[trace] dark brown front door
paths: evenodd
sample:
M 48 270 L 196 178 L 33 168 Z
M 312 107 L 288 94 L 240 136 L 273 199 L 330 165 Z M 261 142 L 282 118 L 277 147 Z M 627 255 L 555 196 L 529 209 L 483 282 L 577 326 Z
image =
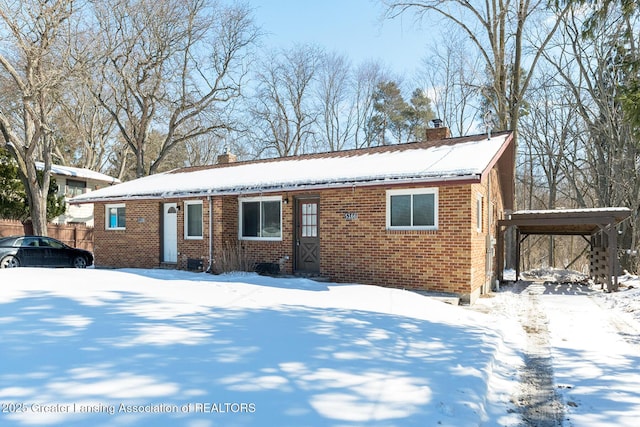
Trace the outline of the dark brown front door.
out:
M 296 200 L 296 238 L 295 242 L 296 246 L 296 272 L 305 273 L 319 273 L 320 269 L 320 249 L 319 226 L 319 199 L 316 198 L 310 199 L 305 198 Z

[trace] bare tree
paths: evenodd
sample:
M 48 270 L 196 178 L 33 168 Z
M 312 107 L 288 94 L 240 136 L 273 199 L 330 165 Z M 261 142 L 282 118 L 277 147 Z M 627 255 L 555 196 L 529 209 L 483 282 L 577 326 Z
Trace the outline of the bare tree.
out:
M 4 81 L 17 96 L 14 104 L 3 104 L 0 108 L 0 128 L 6 147 L 17 161 L 19 176 L 25 185 L 34 233 L 42 235 L 47 235 L 47 197 L 51 176 L 50 172 L 55 141 L 52 118 L 56 110 L 58 97 L 76 66 L 69 54 L 70 38 L 77 27 L 73 21 L 75 11 L 80 5 L 79 1 L 69 0 L 48 1 L 44 0 L 0 0 L 0 42 L 2 46 L 0 57 L 0 68 Z M 38 160 L 44 161 L 44 169 L 40 174 L 35 166 Z
M 355 72 L 355 123 L 354 144 L 355 148 L 369 147 L 375 144 L 377 135 L 375 131 L 370 125 L 376 113 L 374 106 L 374 96 L 378 87 L 383 81 L 390 80 L 389 72 L 378 62 L 365 62 L 358 67 Z
M 583 38 L 583 20 L 581 12 L 573 11 L 566 20 L 562 38 L 558 42 L 557 48 L 546 53 L 546 59 L 553 66 L 557 81 L 572 95 L 572 106 L 581 119 L 585 133 L 581 137 L 584 145 L 582 155 L 586 162 L 591 191 L 598 206 L 613 206 L 629 199 L 627 194 L 637 194 L 639 188 L 629 188 L 630 182 L 636 187 L 639 183 L 635 174 L 637 170 L 637 160 L 639 153 L 631 127 L 620 102 L 620 90 L 624 85 L 624 79 L 634 76 L 625 76 L 617 42 L 617 35 L 630 31 L 625 20 L 611 19 L 592 29 L 593 37 Z
M 455 27 L 448 35 L 441 44 L 436 44 L 433 50 L 423 59 L 422 67 L 417 80 L 419 87 L 427 88 L 431 96 L 436 117 L 441 119 L 450 128 L 453 135 L 467 135 L 474 128 L 474 124 L 483 113 L 477 103 L 480 94 L 481 78 L 484 69 L 481 60 L 467 44 L 465 37 L 455 37 Z
M 561 11 L 548 7 L 550 2 L 543 0 L 505 0 L 498 2 L 474 0 L 419 0 L 415 1 L 393 0 L 379 0 L 387 6 L 387 16 L 393 18 L 411 10 L 419 20 L 429 14 L 433 14 L 455 25 L 467 35 L 483 59 L 484 64 L 489 81 L 484 96 L 486 102 L 492 104 L 492 109 L 497 118 L 496 127 L 501 130 L 509 129 L 514 132 L 514 146 L 517 146 L 518 127 L 524 96 L 538 61 L 569 8 L 565 5 Z M 515 267 L 515 234 L 512 227 L 506 234 L 507 249 L 506 256 L 506 266 L 510 268 Z M 545 19 L 535 20 L 536 15 L 545 15 Z M 525 51 L 532 53 L 525 59 Z M 515 162 L 515 149 L 513 154 Z
M 566 174 L 570 169 L 569 165 L 577 160 L 573 155 L 578 151 L 579 117 L 575 109 L 570 93 L 555 81 L 556 73 L 547 68 L 533 82 L 527 96 L 527 113 L 521 117 L 521 145 L 519 175 L 523 191 L 519 194 L 521 206 L 530 209 L 554 209 L 559 206 L 564 207 L 579 207 L 572 196 L 571 177 Z M 548 236 L 548 249 L 545 257 L 551 267 L 556 265 L 556 244 L 558 240 L 553 236 Z M 563 256 L 565 258 L 575 258 L 574 253 Z
M 346 57 L 335 54 L 325 54 L 322 58 L 318 75 L 318 86 L 319 112 L 318 124 L 321 138 L 330 151 L 339 151 L 346 147 L 348 143 L 352 138 L 355 127 L 355 106 L 353 100 L 351 72 L 350 65 Z
M 528 92 L 528 114 L 521 119 L 521 135 L 529 155 L 524 162 L 530 166 L 532 177 L 540 177 L 541 181 L 534 187 L 531 195 L 532 203 L 528 208 L 533 209 L 554 209 L 558 200 L 560 185 L 565 178 L 563 165 L 566 160 L 565 152 L 569 150 L 569 145 L 574 141 L 572 129 L 572 125 L 575 120 L 575 112 L 563 97 L 561 92 L 556 89 L 545 79 L 540 82 L 541 84 Z
M 381 0 L 387 7 L 387 16 L 393 18 L 410 11 L 415 12 L 417 19 L 421 19 L 426 15 L 432 13 L 445 19 L 459 28 L 468 36 L 482 57 L 486 71 L 490 79 L 486 100 L 492 103 L 498 122 L 496 126 L 500 129 L 510 129 L 516 132 L 524 95 L 532 77 L 535 66 L 561 21 L 561 17 L 566 13 L 567 7 L 560 11 L 548 10 L 548 1 L 538 0 L 507 0 L 499 2 L 489 2 L 462 0 L 421 0 L 408 2 L 400 0 Z M 535 13 L 544 14 L 551 26 L 542 25 L 544 21 L 531 19 Z M 526 63 L 529 67 L 525 68 L 524 56 L 527 45 L 531 48 L 532 54 Z
M 223 120 L 225 108 L 231 108 L 231 101 L 240 96 L 241 83 L 246 71 L 246 58 L 258 34 L 246 6 L 226 6 L 201 0 L 184 3 L 178 8 L 169 0 L 120 0 L 99 5 L 95 10 L 100 24 L 98 36 L 105 49 L 102 62 L 98 63 L 102 86 L 94 88 L 95 96 L 114 119 L 121 136 L 136 159 L 136 177 L 156 172 L 171 150 L 189 140 L 217 130 L 226 130 L 229 125 Z M 161 130 L 164 136 L 157 154 L 151 159 L 147 159 L 148 137 L 153 129 Z
M 612 8 L 604 19 L 593 21 L 588 36 L 584 37 L 584 24 L 582 11 L 577 7 L 568 18 L 560 45 L 565 48 L 548 52 L 548 61 L 554 65 L 558 77 L 573 95 L 575 112 L 580 115 L 584 130 L 581 140 L 583 144 L 581 151 L 585 165 L 576 177 L 584 176 L 590 185 L 585 193 L 591 196 L 596 206 L 630 206 L 633 210 L 630 226 L 625 226 L 621 241 L 629 248 L 637 248 L 640 238 L 640 216 L 637 211 L 640 204 L 640 171 L 638 160 L 640 156 L 640 148 L 630 112 L 624 108 L 621 98 L 629 82 L 638 77 L 627 65 L 629 57 L 638 57 L 638 47 L 626 39 L 625 35 L 632 34 L 638 25 L 639 15 L 628 16 L 618 9 Z M 625 259 L 625 268 L 638 268 L 639 260 Z
M 629 49 L 634 45 L 627 43 L 625 35 L 630 34 L 637 25 L 638 16 L 633 17 L 611 9 L 597 20 L 590 21 L 589 31 L 585 33 L 585 11 L 575 5 L 564 17 L 562 26 L 543 55 L 543 80 L 527 94 L 526 115 L 521 122 L 521 133 L 530 155 L 526 161 L 530 173 L 522 175 L 522 179 L 531 184 L 527 193 L 531 201 L 530 208 L 553 207 L 557 205 L 575 207 L 604 207 L 621 205 L 633 207 L 632 220 L 622 226 L 623 233 L 619 241 L 628 248 L 636 248 L 640 234 L 637 209 L 640 204 L 640 177 L 638 163 L 640 152 L 633 124 L 621 101 L 627 83 L 637 77 L 627 65 Z M 625 268 L 637 267 L 637 261 L 623 257 Z M 637 57 L 637 51 L 630 56 Z
M 271 151 L 278 156 L 287 156 L 301 154 L 309 144 L 313 143 L 315 123 L 318 115 L 312 103 L 313 87 L 322 55 L 321 49 L 313 46 L 298 46 L 289 50 L 272 53 L 265 58 L 257 74 L 257 92 L 250 110 L 256 127 L 252 130 L 258 145 L 255 149 L 257 155 L 261 156 Z
M 207 165 L 215 163 L 218 155 L 223 152 L 224 144 L 224 140 L 214 133 L 212 133 L 188 140 L 186 144 L 187 162 L 187 166 L 196 166 Z
M 100 105 L 80 79 L 77 79 L 61 97 L 59 110 L 55 117 L 56 137 L 59 142 L 54 148 L 53 156 L 56 163 L 64 165 L 85 168 L 98 171 L 106 171 L 107 161 L 113 144 L 112 140 L 115 124 L 112 118 Z

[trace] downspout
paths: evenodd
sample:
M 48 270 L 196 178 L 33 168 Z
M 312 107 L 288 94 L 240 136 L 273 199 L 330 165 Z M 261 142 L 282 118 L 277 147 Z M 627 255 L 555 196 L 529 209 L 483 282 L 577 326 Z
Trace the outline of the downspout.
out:
M 489 171 L 488 177 L 487 194 L 487 244 L 485 257 L 487 265 L 486 265 L 485 280 L 487 275 L 489 276 L 489 290 L 491 290 L 491 283 L 496 275 L 494 277 L 494 268 L 493 264 L 494 250 L 494 240 L 493 233 L 494 228 L 498 224 L 492 224 L 492 216 L 493 212 L 491 187 L 492 185 L 492 171 Z M 496 284 L 496 290 L 500 286 Z
M 208 274 L 212 272 L 213 257 L 213 238 L 212 233 L 213 229 L 212 222 L 212 209 L 213 211 L 212 203 L 212 199 L 211 195 L 207 195 L 208 207 L 208 223 L 209 243 L 208 241 L 209 247 L 209 260 L 207 270 Z

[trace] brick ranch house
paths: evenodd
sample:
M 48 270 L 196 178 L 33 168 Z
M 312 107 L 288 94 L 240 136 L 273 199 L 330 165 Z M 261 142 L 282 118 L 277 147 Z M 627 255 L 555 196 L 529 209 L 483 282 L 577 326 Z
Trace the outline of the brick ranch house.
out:
M 432 128 L 430 133 L 438 135 L 421 142 L 236 163 L 233 154 L 222 155 L 217 165 L 181 169 L 138 179 L 78 196 L 71 203 L 95 203 L 95 261 L 97 266 L 151 268 L 169 265 L 181 269 L 194 266 L 198 260 L 206 271 L 220 272 L 221 261 L 230 247 L 241 247 L 244 254 L 257 262 L 278 264 L 282 273 L 316 275 L 338 282 L 352 282 L 417 290 L 453 293 L 472 303 L 482 293 L 488 290 L 496 275 L 494 248 L 497 222 L 514 204 L 514 146 L 511 132 L 448 139 L 448 128 Z

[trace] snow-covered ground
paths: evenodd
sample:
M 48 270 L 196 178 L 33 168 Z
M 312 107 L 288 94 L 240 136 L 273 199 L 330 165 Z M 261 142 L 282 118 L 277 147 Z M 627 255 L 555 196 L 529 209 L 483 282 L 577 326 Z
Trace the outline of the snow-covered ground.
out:
M 453 306 L 407 291 L 370 286 L 321 283 L 299 278 L 273 278 L 242 274 L 221 276 L 167 270 L 135 270 L 12 269 L 0 271 L 0 425 L 121 426 L 472 426 L 518 425 L 520 418 L 511 402 L 518 389 L 518 370 L 523 363 L 519 350 L 524 333 L 518 328 L 488 315 Z
M 549 269 L 541 269 L 524 273 L 521 277 L 531 281 L 505 287 L 491 298 L 481 299 L 476 309 L 484 307 L 486 311 L 513 321 L 520 321 L 527 330 L 526 322 L 542 325 L 551 364 L 555 392 L 563 406 L 562 420 L 565 427 L 576 427 L 637 426 L 640 418 L 640 281 L 637 276 L 626 274 L 619 278 L 619 292 L 606 293 L 601 290 L 601 286 L 587 283 L 586 278 L 575 272 Z M 533 305 L 535 312 L 530 313 Z
M 0 426 L 58 425 L 63 426 L 437 426 L 519 426 L 522 421 L 520 373 L 530 342 L 520 314 L 531 309 L 532 300 L 548 337 L 556 391 L 562 403 L 564 426 L 635 426 L 640 415 L 640 280 L 628 275 L 621 278 L 621 292 L 605 295 L 597 287 L 579 284 L 512 286 L 479 301 L 475 307 L 456 307 L 407 291 L 371 286 L 322 283 L 300 278 L 270 278 L 250 274 L 216 275 L 163 270 L 23 269 L 0 270 Z

